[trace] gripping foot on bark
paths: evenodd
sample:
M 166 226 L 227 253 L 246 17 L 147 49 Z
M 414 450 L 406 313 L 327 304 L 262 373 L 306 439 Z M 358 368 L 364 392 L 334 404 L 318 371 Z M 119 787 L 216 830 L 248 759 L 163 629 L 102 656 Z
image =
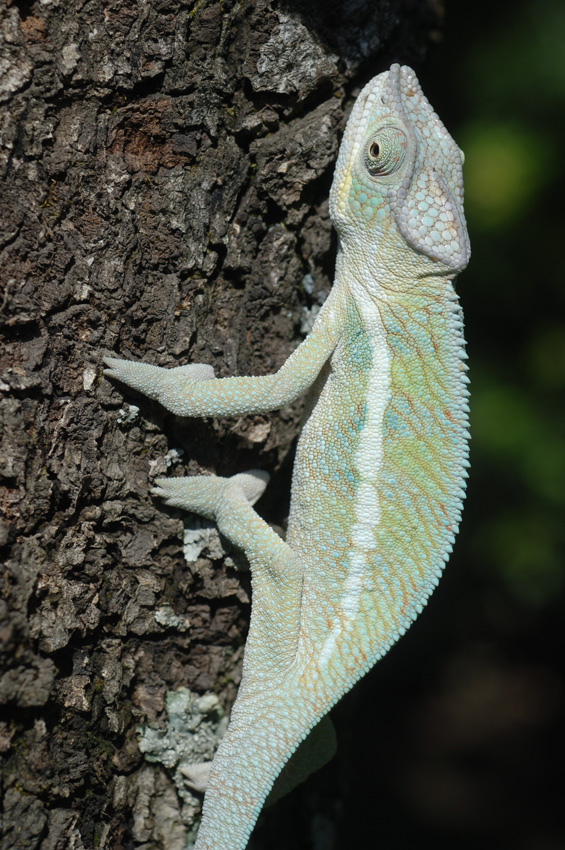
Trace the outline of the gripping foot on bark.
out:
M 216 520 L 228 503 L 245 501 L 248 505 L 254 505 L 264 491 L 269 479 L 269 474 L 261 470 L 251 470 L 228 478 L 216 476 L 196 476 L 155 479 L 156 486 L 151 489 L 152 494 L 160 497 L 169 505 L 180 508 Z

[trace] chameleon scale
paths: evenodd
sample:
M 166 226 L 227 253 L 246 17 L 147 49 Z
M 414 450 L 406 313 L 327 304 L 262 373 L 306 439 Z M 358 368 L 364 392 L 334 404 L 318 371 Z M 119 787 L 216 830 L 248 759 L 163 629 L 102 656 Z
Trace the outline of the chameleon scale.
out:
M 470 252 L 463 211 L 462 154 L 424 96 L 412 70 L 396 65 L 367 84 L 353 108 L 340 150 L 330 198 L 330 210 L 339 238 L 335 283 L 310 334 L 274 376 L 214 379 L 212 368 L 199 364 L 168 369 L 106 357 L 107 374 L 146 394 L 179 415 L 240 415 L 276 409 L 310 390 L 307 414 L 296 453 L 287 539 L 284 543 L 251 508 L 265 487 L 267 474 L 254 471 L 229 478 L 202 476 L 158 480 L 155 492 L 171 504 L 215 519 L 222 533 L 245 551 L 251 567 L 253 592 L 252 614 L 240 688 L 226 734 L 213 761 L 195 850 L 243 850 L 266 798 L 279 796 L 330 758 L 336 743 L 326 712 L 407 630 L 436 586 L 458 530 L 468 464 L 468 397 L 462 316 L 452 280 L 467 264 Z

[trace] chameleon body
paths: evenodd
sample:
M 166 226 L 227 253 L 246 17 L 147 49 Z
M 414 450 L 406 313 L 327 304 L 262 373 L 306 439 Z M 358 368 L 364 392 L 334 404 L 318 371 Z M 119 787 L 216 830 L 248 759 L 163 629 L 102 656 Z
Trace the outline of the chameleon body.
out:
M 108 374 L 159 401 L 168 409 L 182 416 L 237 415 L 265 412 L 289 404 L 308 389 L 311 393 L 296 456 L 287 536 L 285 543 L 251 508 L 266 484 L 266 474 L 256 471 L 227 478 L 201 476 L 157 480 L 156 492 L 171 504 L 216 520 L 222 533 L 246 552 L 252 572 L 253 604 L 240 688 L 226 735 L 212 764 L 196 850 L 243 850 L 266 797 L 295 784 L 326 759 L 334 744 L 326 712 L 384 655 L 415 619 L 438 582 L 458 528 L 468 461 L 468 397 L 462 315 L 451 280 L 468 263 L 469 245 L 463 212 L 462 154 L 427 101 L 411 68 L 396 66 L 372 79 L 359 96 L 345 130 L 330 197 L 331 216 L 339 237 L 335 283 L 310 334 L 274 376 L 214 379 L 211 367 L 196 364 L 171 369 L 107 358 Z

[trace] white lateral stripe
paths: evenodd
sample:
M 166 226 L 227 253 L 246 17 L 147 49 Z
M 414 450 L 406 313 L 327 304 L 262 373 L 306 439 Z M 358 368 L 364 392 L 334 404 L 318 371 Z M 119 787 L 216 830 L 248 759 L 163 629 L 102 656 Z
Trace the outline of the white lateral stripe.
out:
M 366 419 L 354 461 L 355 468 L 362 479 L 356 495 L 355 510 L 357 521 L 351 531 L 352 550 L 349 557 L 347 577 L 342 590 L 341 613 L 324 642 L 319 658 L 320 670 L 326 667 L 339 639 L 341 646 L 345 643 L 344 633 L 351 629 L 358 612 L 361 594 L 367 577 L 367 554 L 376 547 L 375 530 L 380 520 L 380 508 L 377 486 L 383 461 L 383 436 L 384 414 L 390 397 L 391 361 L 384 328 L 372 303 L 370 313 L 374 314 L 373 361 L 367 388 L 366 403 Z

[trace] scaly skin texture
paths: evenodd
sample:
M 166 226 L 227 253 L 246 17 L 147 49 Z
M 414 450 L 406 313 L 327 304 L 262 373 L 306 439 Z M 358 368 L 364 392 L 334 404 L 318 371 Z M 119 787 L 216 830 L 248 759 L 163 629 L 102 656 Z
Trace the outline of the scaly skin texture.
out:
M 214 380 L 211 368 L 197 365 L 169 369 L 107 358 L 108 374 L 156 399 L 177 414 L 192 416 L 258 413 L 286 405 L 310 388 L 312 393 L 296 456 L 287 539 L 284 543 L 251 508 L 266 484 L 265 473 L 253 472 L 226 479 L 213 476 L 161 479 L 156 490 L 167 502 L 216 520 L 222 533 L 245 551 L 252 569 L 253 605 L 241 685 L 226 735 L 213 761 L 196 850 L 239 850 L 243 849 L 267 795 L 277 796 L 327 760 L 335 743 L 326 712 L 407 630 L 437 584 L 458 528 L 468 461 L 468 398 L 462 316 L 451 280 L 468 263 L 469 247 L 463 212 L 462 155 L 425 98 L 412 70 L 396 65 L 367 84 L 351 114 L 340 151 L 330 198 L 332 219 L 340 237 L 335 283 L 310 335 L 274 376 Z

